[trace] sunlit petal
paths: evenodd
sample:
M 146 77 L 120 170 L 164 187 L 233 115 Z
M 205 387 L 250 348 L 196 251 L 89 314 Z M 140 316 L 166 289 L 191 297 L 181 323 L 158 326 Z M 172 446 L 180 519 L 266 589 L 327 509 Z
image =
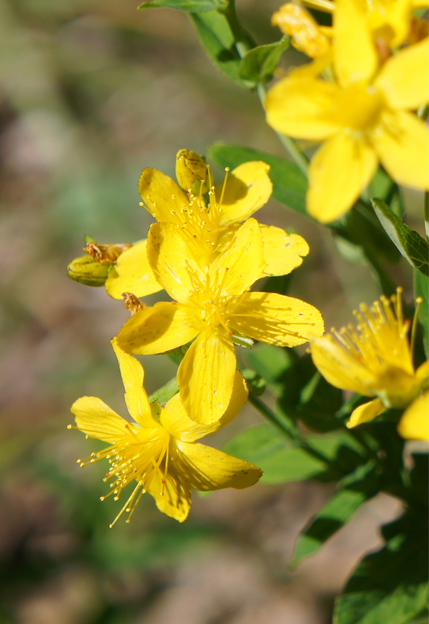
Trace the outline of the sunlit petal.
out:
M 155 499 L 158 509 L 163 513 L 181 522 L 185 521 L 189 513 L 191 506 L 191 489 L 189 483 L 173 466 L 168 473 L 164 476 L 159 472 L 153 475 L 150 481 L 146 486 L 147 492 Z
M 127 422 L 115 412 L 100 399 L 96 397 L 89 397 L 85 396 L 74 402 L 71 408 L 71 412 L 75 415 L 77 427 L 90 438 L 95 438 L 113 444 L 126 435 L 128 430 L 126 428 Z
M 429 441 L 429 392 L 424 392 L 421 396 L 414 401 L 405 411 L 398 425 L 398 432 L 405 439 Z
M 233 388 L 236 366 L 236 358 L 232 341 L 223 328 L 209 329 L 201 333 L 197 340 L 191 345 L 180 365 L 178 372 L 178 382 L 183 405 L 189 417 L 196 422 L 202 424 L 210 424 L 220 419 L 227 409 L 230 402 Z
M 349 420 L 346 424 L 348 428 L 353 428 L 363 423 L 371 421 L 384 412 L 386 408 L 381 399 L 376 399 L 364 404 L 358 407 L 353 411 Z
M 138 297 L 143 297 L 162 290 L 162 286 L 157 282 L 149 265 L 146 252 L 146 239 L 138 243 L 120 255 L 115 265 L 111 268 L 105 284 L 108 294 L 115 299 L 122 299 L 122 293 L 126 292 L 130 292 L 134 294 Z
M 142 354 L 146 355 L 160 353 L 174 349 L 189 342 L 197 335 L 199 330 L 193 324 L 193 318 L 189 316 L 188 311 L 179 304 L 161 302 L 136 313 L 127 321 L 117 336 L 117 340 L 119 347 L 128 353 Z
M 179 223 L 173 211 L 178 211 L 189 206 L 189 202 L 186 195 L 178 185 L 169 177 L 163 173 L 153 168 L 145 168 L 142 173 L 139 182 L 139 190 L 145 206 L 152 215 L 159 221 Z
M 262 475 L 262 471 L 251 463 L 233 457 L 213 448 L 197 443 L 191 444 L 184 442 L 177 442 L 177 447 L 182 453 L 180 468 L 187 480 L 194 489 L 201 491 L 211 491 L 228 487 L 242 489 L 255 484 Z
M 362 134 L 345 130 L 338 133 L 323 144 L 313 157 L 309 169 L 309 177 L 310 183 L 307 195 L 307 207 L 309 214 L 316 218 L 323 223 L 327 223 L 340 217 L 350 208 L 370 181 L 375 173 L 378 164 L 378 160 L 374 149 L 366 140 Z
M 303 263 L 303 258 L 309 254 L 309 247 L 306 241 L 300 236 L 296 234 L 289 234 L 282 229 L 274 226 L 269 226 L 260 224 L 260 230 L 262 235 L 264 248 L 263 251 L 267 265 L 264 271 L 264 275 L 268 275 L 279 276 L 288 274 Z
M 243 221 L 266 204 L 272 193 L 272 184 L 268 174 L 270 166 L 263 162 L 257 161 L 242 164 L 231 172 L 228 176 L 224 193 L 223 190 L 223 184 L 216 187 L 216 196 L 218 203 L 223 194 L 222 202 L 220 205 L 220 221 L 221 225 L 228 225 Z
M 288 297 L 273 293 L 256 293 L 246 293 L 242 296 L 241 301 L 230 318 L 230 327 L 245 335 L 260 341 L 281 346 L 293 347 L 305 343 L 312 337 L 321 335 L 324 330 L 323 318 L 318 310 L 313 306 L 298 299 Z
M 399 111 L 386 111 L 382 121 L 372 135 L 372 141 L 382 163 L 390 175 L 400 184 L 429 190 L 429 130 L 421 120 L 411 113 Z

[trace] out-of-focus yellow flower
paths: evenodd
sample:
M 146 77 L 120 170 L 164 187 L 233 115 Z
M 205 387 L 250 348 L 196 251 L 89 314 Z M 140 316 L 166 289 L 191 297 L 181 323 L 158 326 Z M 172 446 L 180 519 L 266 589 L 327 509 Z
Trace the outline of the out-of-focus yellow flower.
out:
M 418 8 L 428 8 L 428 0 L 340 0 L 302 0 L 305 6 L 337 15 L 338 10 L 346 12 L 351 10 L 354 14 L 357 10 L 365 19 L 367 27 L 376 46 L 383 46 L 383 42 L 390 47 L 398 47 L 409 39 L 414 24 L 413 11 Z
M 312 16 L 301 6 L 291 3 L 287 3 L 272 15 L 272 24 L 279 27 L 284 34 L 289 35 L 295 48 L 312 58 L 320 57 L 327 54 L 330 48 L 330 41 L 326 33 L 332 30 L 319 26 Z
M 230 487 L 240 489 L 248 487 L 256 483 L 262 474 L 260 469 L 245 461 L 233 457 L 213 448 L 197 443 L 199 439 L 214 432 L 235 418 L 247 398 L 247 388 L 241 376 L 237 371 L 234 378 L 234 389 L 228 407 L 221 420 L 211 425 L 200 426 L 188 418 L 181 403 L 180 396 L 176 395 L 162 408 L 158 402 L 150 404 L 146 393 L 143 388 L 144 370 L 138 360 L 123 352 L 113 340 L 112 342 L 120 367 L 125 389 L 125 398 L 128 410 L 134 421 L 127 422 L 97 397 L 82 397 L 75 402 L 71 409 L 76 418 L 77 428 L 89 438 L 99 439 L 110 444 L 104 451 L 94 452 L 87 460 L 77 460 L 82 467 L 104 458 L 109 460 L 110 467 L 104 481 L 113 480 L 110 494 L 117 500 L 126 486 L 135 481 L 135 487 L 112 526 L 125 510 L 128 514 L 128 522 L 137 504 L 146 491 L 153 496 L 160 511 L 182 523 L 187 517 L 191 506 L 191 488 L 201 491 L 211 491 Z
M 389 59 L 379 72 L 377 59 L 364 22 L 351 14 L 342 26 L 335 26 L 333 53 L 333 65 L 336 81 L 328 82 L 296 71 L 273 87 L 266 98 L 267 122 L 279 132 L 299 138 L 324 142 L 312 159 L 309 168 L 309 189 L 307 195 L 308 213 L 325 223 L 340 217 L 350 208 L 373 177 L 380 161 L 394 180 L 401 184 L 424 189 L 429 188 L 429 133 L 423 122 L 410 112 L 429 100 L 429 40 L 427 39 L 404 50 Z
M 360 305 L 360 311 L 355 313 L 359 323 L 355 329 L 352 324 L 333 333 L 311 340 L 311 352 L 314 364 L 329 383 L 336 387 L 356 392 L 365 396 L 377 398 L 356 408 L 346 426 L 351 428 L 373 419 L 389 408 L 405 408 L 418 398 L 422 390 L 428 387 L 429 362 L 427 361 L 415 370 L 410 346 L 407 335 L 410 323 L 403 318 L 402 308 L 401 289 L 398 289 L 397 295 L 392 296 L 391 301 L 384 297 L 374 303 L 370 310 L 364 304 Z
M 196 251 L 177 225 L 165 223 L 155 224 L 150 229 L 148 241 L 148 258 L 153 271 L 159 282 L 174 300 L 172 303 L 161 303 L 136 313 L 124 326 L 118 336 L 118 344 L 127 352 L 139 354 L 155 354 L 175 349 L 197 338 L 189 348 L 178 370 L 178 379 L 182 401 L 189 416 L 197 422 L 210 423 L 220 419 L 231 398 L 236 365 L 234 346 L 234 332 L 260 341 L 282 346 L 295 346 L 307 342 L 310 336 L 323 334 L 323 321 L 319 311 L 312 306 L 297 299 L 270 293 L 247 292 L 253 283 L 264 274 L 265 263 L 262 237 L 257 221 L 249 218 L 237 232 L 230 246 L 214 260 L 207 269 L 203 270 L 195 257 Z
M 420 440 L 429 442 L 429 393 L 427 390 L 409 406 L 405 411 L 398 425 L 398 431 L 401 436 L 406 439 L 416 440 Z

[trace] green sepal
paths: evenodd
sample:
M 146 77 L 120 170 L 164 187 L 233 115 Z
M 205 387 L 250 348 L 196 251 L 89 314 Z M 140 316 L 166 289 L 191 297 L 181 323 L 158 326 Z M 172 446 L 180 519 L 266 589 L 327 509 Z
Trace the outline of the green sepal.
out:
M 271 80 L 278 65 L 283 52 L 290 46 L 290 37 L 284 36 L 280 41 L 270 44 L 258 46 L 246 53 L 241 62 L 239 73 L 241 77 L 245 80 L 253 81 L 255 84 Z
M 140 10 L 151 8 L 170 8 L 187 12 L 204 12 L 214 10 L 220 8 L 227 3 L 227 0 L 150 0 L 152 1 L 142 3 L 137 9 Z
M 414 268 L 429 277 L 429 245 L 419 234 L 407 226 L 382 200 L 376 199 L 371 200 L 375 212 L 379 219 L 384 229 L 399 251 Z
M 67 273 L 69 278 L 80 283 L 90 286 L 96 287 L 103 286 L 105 283 L 109 273 L 109 266 L 103 265 L 98 262 L 89 255 L 85 255 L 74 259 L 67 267 Z

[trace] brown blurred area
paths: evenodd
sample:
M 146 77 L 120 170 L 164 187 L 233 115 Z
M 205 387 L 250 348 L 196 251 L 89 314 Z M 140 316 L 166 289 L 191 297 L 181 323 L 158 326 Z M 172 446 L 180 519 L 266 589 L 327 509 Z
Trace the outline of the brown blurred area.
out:
M 67 431 L 72 401 L 83 395 L 99 396 L 124 415 L 121 381 L 109 342 L 127 318 L 126 308 L 99 289 L 76 284 L 66 277 L 66 265 L 82 251 L 84 233 L 101 242 L 123 242 L 141 239 L 152 221 L 139 205 L 137 182 L 142 167 L 153 166 L 173 176 L 175 153 L 183 147 L 203 153 L 212 142 L 222 140 L 284 155 L 275 135 L 266 125 L 257 95 L 241 90 L 218 73 L 205 56 L 185 15 L 171 10 L 136 11 L 137 2 L 126 0 L 0 0 L 0 268 L 1 300 L 0 543 L 0 624 L 260 624 L 327 624 L 331 619 L 333 601 L 359 557 L 379 543 L 377 527 L 399 513 L 397 502 L 384 496 L 373 501 L 315 557 L 292 574 L 287 567 L 297 533 L 332 492 L 332 486 L 310 483 L 257 487 L 241 492 L 230 490 L 195 500 L 189 520 L 182 526 L 158 513 L 152 500 L 142 500 L 129 526 L 122 522 L 108 529 L 120 503 L 101 502 L 103 465 L 80 470 L 75 459 L 88 455 L 96 446 L 76 431 Z M 330 324 L 349 320 L 351 308 L 365 298 L 370 303 L 378 294 L 366 267 L 345 264 L 326 233 L 273 201 L 260 214 L 261 221 L 294 228 L 309 240 L 311 251 L 289 292 L 319 306 Z M 236 5 L 243 21 L 259 44 L 275 40 L 279 35 L 269 24 L 276 1 L 240 0 Z M 149 394 L 175 374 L 174 366 L 161 355 L 146 360 L 146 383 Z M 248 406 L 224 437 L 260 420 Z

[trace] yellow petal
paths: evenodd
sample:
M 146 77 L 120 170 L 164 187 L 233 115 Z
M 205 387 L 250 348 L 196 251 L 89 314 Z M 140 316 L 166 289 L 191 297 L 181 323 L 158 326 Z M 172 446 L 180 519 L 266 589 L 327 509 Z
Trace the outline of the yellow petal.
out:
M 158 471 L 154 473 L 149 483 L 145 486 L 147 491 L 154 499 L 159 510 L 163 513 L 181 522 L 185 521 L 190 511 L 191 503 L 191 490 L 189 485 L 183 477 L 172 467 L 170 462 L 169 472 L 164 476 Z
M 429 441 L 429 393 L 425 392 L 410 405 L 403 414 L 398 426 L 398 431 L 401 436 L 406 439 Z
M 349 420 L 346 424 L 348 428 L 353 428 L 361 424 L 372 420 L 384 412 L 386 408 L 383 403 L 382 400 L 377 398 L 373 400 L 358 407 L 353 411 Z
M 215 330 L 209 329 L 201 334 L 188 350 L 178 369 L 178 381 L 182 403 L 189 417 L 196 422 L 202 424 L 210 424 L 220 419 L 227 409 L 230 402 L 233 388 L 236 366 L 236 359 L 233 344 L 231 339 L 221 327 Z
M 100 399 L 96 397 L 89 397 L 85 396 L 75 401 L 70 410 L 75 416 L 77 427 L 90 438 L 98 439 L 113 444 L 129 433 L 126 428 L 127 421 L 122 418 Z
M 213 433 L 233 420 L 246 402 L 248 394 L 247 386 L 241 374 L 236 370 L 231 400 L 226 411 L 219 420 L 211 424 L 199 424 L 189 418 L 185 411 L 181 401 L 180 394 L 176 394 L 166 405 L 162 412 L 160 420 L 163 427 L 176 439 L 186 442 L 193 442 Z
M 243 221 L 266 204 L 272 193 L 272 184 L 268 174 L 270 166 L 263 162 L 256 161 L 243 164 L 238 167 L 228 176 L 222 202 L 220 205 L 221 212 L 220 221 L 221 225 L 228 225 Z M 223 185 L 219 185 L 216 189 L 216 197 L 219 202 L 222 195 Z
M 424 388 L 428 386 L 429 384 L 429 359 L 419 366 L 419 367 L 416 371 L 416 376 L 418 380 L 422 382 L 422 387 Z
M 157 282 L 149 265 L 146 252 L 146 239 L 137 243 L 132 247 L 120 255 L 115 265 L 111 269 L 106 281 L 106 289 L 109 295 L 116 299 L 122 299 L 122 293 L 126 292 L 130 292 L 134 294 L 138 297 L 143 297 L 160 291 L 163 288 Z
M 368 10 L 365 3 L 358 0 L 335 0 L 333 49 L 334 53 L 334 64 L 335 72 L 340 83 L 344 86 L 357 82 L 369 81 L 377 69 L 378 62 L 376 52 L 368 22 Z
M 333 135 L 338 129 L 338 125 L 330 113 L 335 104 L 339 89 L 335 84 L 305 76 L 294 78 L 293 75 L 280 81 L 269 91 L 265 101 L 265 105 L 267 116 L 267 123 L 279 132 L 298 138 L 313 140 L 322 140 Z
M 394 180 L 400 184 L 429 190 L 429 132 L 425 124 L 412 113 L 397 111 L 387 111 L 383 116 L 382 121 L 372 135 L 372 141 L 383 165 Z
M 152 417 L 150 404 L 146 393 L 143 387 L 144 379 L 144 370 L 142 365 L 132 356 L 126 353 L 119 347 L 116 338 L 110 341 L 117 357 L 125 390 L 125 399 L 128 411 L 135 421 L 145 427 L 151 427 L 158 426 Z
M 217 282 L 223 283 L 222 294 L 231 296 L 241 294 L 263 275 L 266 264 L 263 251 L 263 241 L 259 226 L 255 219 L 248 219 L 238 230 L 229 248 L 220 255 L 211 265 L 209 271 L 210 282 L 213 286 Z
M 192 325 L 193 317 L 188 314 L 187 310 L 179 304 L 160 302 L 133 315 L 125 324 L 117 336 L 117 345 L 127 353 L 131 353 L 147 355 L 161 353 L 172 350 L 189 342 L 198 335 L 198 330 Z
M 205 277 L 193 256 L 191 248 L 185 239 L 181 229 L 176 225 L 169 223 L 158 223 L 152 225 L 149 231 L 147 253 L 149 263 L 156 278 L 172 298 L 180 302 L 187 301 L 198 282 L 205 281 Z
M 243 489 L 254 485 L 262 475 L 262 471 L 251 463 L 233 457 L 216 449 L 197 443 L 177 442 L 177 446 L 181 453 L 180 468 L 186 481 L 195 489 L 201 491 L 211 491 L 231 487 L 237 489 Z
M 321 335 L 324 330 L 323 318 L 317 308 L 300 300 L 273 293 L 254 293 L 245 293 L 230 318 L 230 327 L 245 335 L 260 341 L 281 346 L 293 347 L 307 342 L 311 337 Z
M 307 195 L 307 207 L 308 213 L 323 223 L 327 223 L 340 217 L 352 206 L 362 191 L 372 179 L 378 165 L 378 161 L 375 151 L 362 135 L 356 134 L 346 130 L 337 134 L 321 146 L 311 161 L 309 169 L 309 189 Z
M 390 106 L 395 109 L 416 109 L 429 101 L 429 37 L 420 42 L 407 48 L 390 58 L 385 64 L 375 82 L 375 86 L 383 91 Z
M 155 169 L 149 168 L 145 168 L 142 173 L 139 182 L 139 191 L 146 207 L 151 214 L 159 221 L 163 221 L 175 223 L 180 222 L 176 215 L 183 207 L 188 208 L 189 202 L 186 195 L 178 185 L 169 177 L 163 173 Z
M 311 353 L 314 364 L 326 380 L 335 387 L 342 389 L 350 390 L 366 396 L 370 396 L 373 394 L 368 389 L 368 385 L 373 385 L 377 382 L 377 378 L 372 375 L 365 366 L 359 364 L 356 358 L 354 358 L 328 334 L 319 338 L 311 340 Z
M 269 226 L 260 224 L 260 230 L 262 235 L 264 248 L 263 251 L 267 265 L 264 271 L 264 275 L 275 276 L 279 276 L 288 274 L 303 263 L 303 259 L 309 252 L 309 247 L 306 241 L 300 236 L 296 234 L 288 234 L 283 229 L 273 226 Z

